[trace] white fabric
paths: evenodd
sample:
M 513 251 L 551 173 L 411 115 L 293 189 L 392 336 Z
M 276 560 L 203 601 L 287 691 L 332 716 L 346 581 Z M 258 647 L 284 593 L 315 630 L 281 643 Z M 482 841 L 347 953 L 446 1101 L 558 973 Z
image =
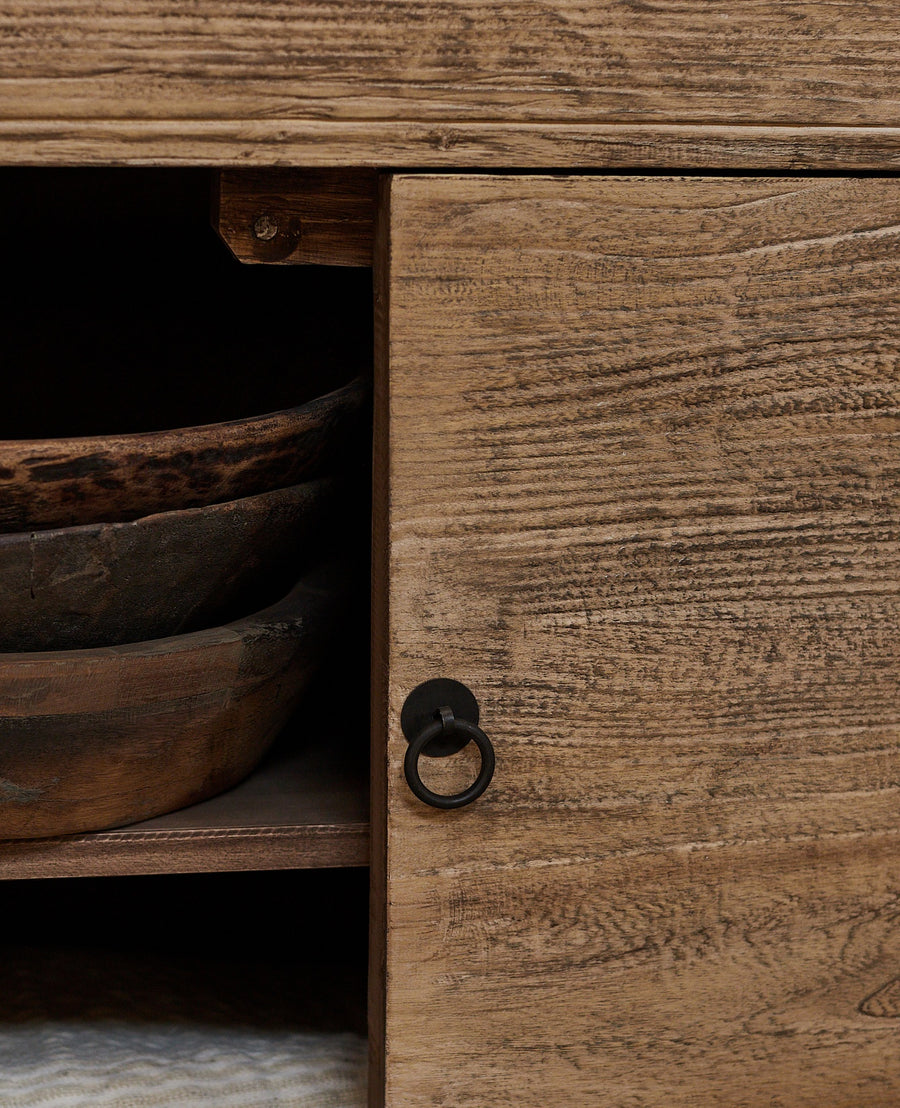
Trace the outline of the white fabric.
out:
M 0 1105 L 9 1108 L 221 1108 L 365 1108 L 365 1042 L 351 1033 L 260 1033 L 212 1028 L 140 1027 L 111 1023 L 102 1026 L 47 1024 L 4 1031 L 0 1040 Z
M 366 1101 L 366 1041 L 361 1035 L 345 1030 L 324 1031 L 297 1026 L 296 1013 L 286 1015 L 283 996 L 270 1007 L 259 1001 L 260 986 L 273 985 L 246 966 L 219 978 L 219 990 L 209 988 L 209 971 L 192 984 L 189 967 L 160 958 L 144 964 L 132 958 L 69 955 L 47 956 L 32 952 L 4 953 L 7 987 L 0 1001 L 0 1108 L 364 1108 Z M 48 982 L 48 965 L 56 980 Z

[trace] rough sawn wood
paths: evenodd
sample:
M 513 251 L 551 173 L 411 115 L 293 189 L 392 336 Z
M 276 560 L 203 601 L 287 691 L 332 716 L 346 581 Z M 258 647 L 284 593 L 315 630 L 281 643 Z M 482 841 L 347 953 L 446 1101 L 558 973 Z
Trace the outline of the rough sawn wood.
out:
M 626 165 L 658 164 L 658 138 L 633 131 L 640 127 L 729 128 L 717 165 L 738 164 L 743 148 L 759 159 L 767 140 L 745 135 L 745 127 L 789 128 L 788 142 L 801 164 L 831 158 L 835 141 L 885 167 L 897 158 L 900 78 L 900 11 L 893 0 L 717 0 L 597 0 L 591 4 L 561 0 L 322 0 L 315 4 L 244 0 L 202 0 L 175 8 L 165 0 L 72 0 L 59 6 L 7 0 L 0 11 L 0 71 L 5 76 L 0 111 L 0 161 L 45 164 L 88 160 L 225 165 L 536 165 L 609 166 L 607 127 L 632 128 Z M 678 137 L 690 159 L 689 136 Z
M 241 262 L 268 264 L 307 264 L 371 267 L 372 261 L 377 174 L 372 170 L 358 169 L 304 170 L 224 170 L 217 174 L 213 223 L 224 242 Z
M 847 1108 L 893 1105 L 900 1096 L 897 989 L 900 949 L 900 180 L 890 179 L 399 177 L 389 185 L 389 236 L 379 258 L 389 331 L 381 345 L 378 432 L 389 459 L 387 594 L 387 760 L 386 929 L 381 937 L 386 985 L 386 1103 L 393 1108 L 546 1108 L 547 1104 Z M 399 712 L 410 689 L 436 675 L 462 680 L 475 692 L 498 758 L 494 784 L 470 809 L 439 813 L 415 801 L 403 780 Z M 474 769 L 459 756 L 428 766 L 431 786 L 450 792 Z

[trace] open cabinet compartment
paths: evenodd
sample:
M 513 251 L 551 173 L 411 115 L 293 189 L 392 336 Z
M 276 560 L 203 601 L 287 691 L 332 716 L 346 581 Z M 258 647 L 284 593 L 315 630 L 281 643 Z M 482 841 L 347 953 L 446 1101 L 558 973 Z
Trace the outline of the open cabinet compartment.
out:
M 26 1031 L 67 1034 L 94 1015 L 127 1026 L 130 985 L 147 982 L 133 1003 L 132 1044 L 142 1025 L 157 1035 L 166 997 L 173 1003 L 171 1031 L 217 1025 L 240 1057 L 239 1028 L 262 1039 L 260 990 L 266 981 L 280 992 L 268 1022 L 282 1051 L 293 1033 L 332 1035 L 343 1088 L 364 1050 L 368 866 L 369 498 L 370 445 L 367 434 L 351 450 L 359 479 L 343 529 L 354 574 L 351 614 L 298 708 L 260 767 L 238 786 L 199 804 L 126 827 L 64 837 L 0 842 L 6 924 L 0 940 L 21 995 L 11 989 L 5 1017 L 0 1012 L 0 1054 Z M 8 267 L 16 276 L 0 310 L 6 341 L 5 403 L 0 414 L 0 438 L 35 438 L 148 430 L 234 419 L 292 406 L 372 372 L 372 276 L 369 268 L 242 266 L 217 236 L 209 218 L 214 173 L 197 169 L 6 169 L 0 172 L 0 193 L 11 216 L 2 231 Z M 329 1089 L 319 1042 L 310 1056 L 310 1081 Z M 173 1092 L 172 1104 L 206 1104 L 200 1087 Z M 85 1091 L 92 1103 L 115 1103 L 118 1092 L 97 1086 Z M 294 1104 L 308 1103 L 299 1084 Z M 210 1104 L 225 1088 L 210 1086 Z

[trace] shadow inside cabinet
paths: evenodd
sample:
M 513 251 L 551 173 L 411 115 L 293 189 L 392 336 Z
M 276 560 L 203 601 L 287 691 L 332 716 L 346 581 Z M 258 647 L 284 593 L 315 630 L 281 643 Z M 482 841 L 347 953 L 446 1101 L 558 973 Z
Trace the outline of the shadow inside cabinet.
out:
M 0 885 L 4 905 L 0 935 L 5 982 L 0 1001 L 0 1102 L 38 1106 L 64 1096 L 66 1104 L 168 1106 L 341 1104 L 345 1108 L 366 1104 L 366 960 L 367 872 L 362 868 L 316 871 L 13 882 Z
M 0 1104 L 173 1106 L 364 1105 L 366 1097 L 366 995 L 368 926 L 369 586 L 371 429 L 368 414 L 339 459 L 341 502 L 321 552 L 347 566 L 347 599 L 304 696 L 264 761 L 241 784 L 199 803 L 134 824 L 68 836 L 0 841 L 0 953 L 5 975 L 0 997 Z M 232 256 L 210 225 L 211 173 L 202 169 L 0 169 L 0 235 L 8 281 L 0 312 L 4 341 L 0 441 L 131 434 L 236 420 L 301 405 L 357 378 L 372 378 L 372 286 L 370 269 L 243 265 Z M 28 654 L 5 655 L 7 668 Z
M 234 420 L 301 405 L 358 378 L 372 378 L 372 270 L 368 268 L 244 265 L 236 260 L 211 226 L 212 172 L 202 169 L 75 168 L 0 169 L 1 239 L 9 282 L 0 306 L 4 369 L 0 440 L 131 434 Z M 0 872 L 5 878 L 142 874 L 364 865 L 368 860 L 368 686 L 371 427 L 367 412 L 339 459 L 341 499 L 329 522 L 321 553 L 346 567 L 347 599 L 309 689 L 270 753 L 248 779 L 212 799 L 124 827 L 61 837 L 0 841 Z
M 0 235 L 6 280 L 0 304 L 0 329 L 3 335 L 3 401 L 0 405 L 0 439 L 142 432 L 243 418 L 297 405 L 340 386 L 357 375 L 372 375 L 372 270 L 348 267 L 243 265 L 236 260 L 211 226 L 212 172 L 201 169 L 83 168 L 0 168 Z

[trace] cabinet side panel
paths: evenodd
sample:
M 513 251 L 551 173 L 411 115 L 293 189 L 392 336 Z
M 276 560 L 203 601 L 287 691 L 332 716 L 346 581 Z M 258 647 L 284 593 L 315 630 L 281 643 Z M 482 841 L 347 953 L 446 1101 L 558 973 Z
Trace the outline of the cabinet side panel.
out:
M 390 443 L 389 398 L 390 325 L 389 312 L 390 254 L 390 175 L 382 175 L 378 182 L 375 227 L 374 262 L 374 297 L 375 347 L 373 425 L 373 487 L 371 656 L 371 822 L 368 1027 L 369 1047 L 369 1108 L 384 1108 L 385 1062 L 385 995 L 387 884 L 387 769 L 389 622 L 389 465 Z
M 388 790 L 387 1101 L 389 1108 L 704 1105 L 854 1108 L 894 1103 L 900 1095 L 900 827 L 900 180 L 424 177 L 395 177 L 391 204 L 389 765 Z M 439 813 L 414 800 L 403 779 L 399 710 L 412 687 L 437 675 L 467 683 L 498 753 L 495 783 L 471 808 Z M 432 787 L 452 792 L 471 768 L 460 755 L 427 766 Z

